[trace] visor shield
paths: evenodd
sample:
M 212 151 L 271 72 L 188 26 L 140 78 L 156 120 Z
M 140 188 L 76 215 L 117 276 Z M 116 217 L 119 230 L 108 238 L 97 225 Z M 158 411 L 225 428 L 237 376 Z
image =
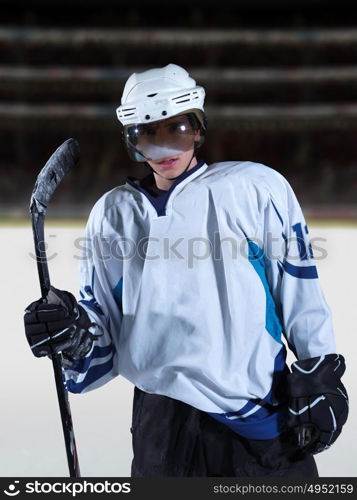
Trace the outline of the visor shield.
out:
M 125 127 L 124 136 L 127 144 L 138 161 L 143 161 L 142 156 L 146 160 L 156 160 L 181 154 L 194 148 L 195 142 L 199 140 L 199 127 L 193 127 L 194 121 L 190 120 L 189 115 L 185 114 L 158 121 L 145 124 L 130 125 Z

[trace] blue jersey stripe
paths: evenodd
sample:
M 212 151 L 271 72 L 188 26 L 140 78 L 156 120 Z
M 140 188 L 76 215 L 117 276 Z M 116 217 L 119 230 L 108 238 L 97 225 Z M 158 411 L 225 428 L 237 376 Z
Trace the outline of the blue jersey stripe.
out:
M 277 208 L 271 198 L 270 200 L 278 217 L 282 225 L 284 225 L 283 220 Z
M 283 406 L 263 418 L 257 418 L 243 421 L 241 420 L 236 420 L 230 421 L 219 416 L 219 414 L 209 414 L 214 418 L 229 427 L 234 432 L 248 439 L 272 439 L 278 437 L 281 433 L 283 431 L 287 416 L 287 407 Z
M 103 364 L 94 366 L 88 370 L 87 374 L 82 382 L 78 383 L 72 380 L 67 380 L 67 388 L 69 392 L 76 393 L 81 393 L 87 387 L 94 382 L 98 380 L 105 375 L 111 371 L 113 367 L 113 355 L 110 360 Z
M 99 315 L 104 315 L 103 311 L 102 310 L 98 304 L 96 303 L 94 299 L 89 300 L 83 299 L 82 299 L 78 301 L 78 303 L 87 307 L 94 312 Z
M 293 265 L 286 261 L 284 263 L 283 261 L 283 266 L 286 272 L 292 276 L 302 279 L 317 279 L 318 275 L 316 266 L 297 266 Z
M 276 390 L 283 378 L 287 374 L 286 355 L 286 349 L 284 345 L 280 350 L 275 359 L 274 366 L 274 372 L 271 390 L 262 400 L 250 400 L 243 408 L 236 412 L 220 413 L 214 413 L 206 412 L 211 416 L 227 426 L 236 433 L 244 437 L 252 439 L 270 439 L 278 436 L 284 430 L 287 413 L 287 406 L 286 401 L 282 401 L 276 406 L 272 406 L 272 396 L 277 397 Z M 260 403 L 262 407 L 250 415 L 244 416 L 251 409 Z M 238 416 L 235 420 L 227 417 Z
M 264 252 L 258 245 L 251 240 L 248 239 L 249 255 L 249 260 L 260 278 L 265 290 L 266 296 L 266 329 L 268 332 L 277 342 L 282 343 L 281 337 L 282 329 L 282 325 L 278 315 L 276 305 L 269 286 L 265 271 Z
M 68 369 L 75 371 L 79 373 L 85 373 L 88 369 L 91 363 L 94 359 L 103 358 L 107 356 L 114 351 L 112 343 L 107 346 L 103 347 L 95 346 L 93 350 L 89 356 L 75 361 Z
M 114 299 L 119 308 L 121 313 L 122 313 L 122 300 L 123 282 L 123 278 L 121 278 L 113 290 Z

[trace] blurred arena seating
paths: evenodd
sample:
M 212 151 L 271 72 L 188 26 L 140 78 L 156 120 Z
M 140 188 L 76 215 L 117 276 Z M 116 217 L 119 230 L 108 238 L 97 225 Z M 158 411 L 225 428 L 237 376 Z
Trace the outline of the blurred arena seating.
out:
M 130 163 L 121 142 L 119 123 L 114 116 L 125 81 L 131 73 L 174 62 L 187 68 L 194 78 L 205 87 L 209 128 L 207 140 L 199 156 L 207 161 L 250 160 L 267 164 L 284 174 L 293 186 L 307 216 L 357 218 L 357 27 L 354 23 L 352 2 L 294 1 L 256 1 L 190 2 L 183 0 L 171 6 L 161 1 L 126 3 L 106 0 L 38 1 L 2 0 L 3 14 L 0 23 L 0 124 L 1 156 L 0 215 L 26 215 L 29 198 L 37 173 L 54 149 L 67 137 L 77 137 L 82 153 L 80 166 L 64 183 L 54 200 L 51 214 L 62 216 L 85 216 L 94 202 L 103 192 L 124 181 L 127 175 L 146 175 L 145 166 Z

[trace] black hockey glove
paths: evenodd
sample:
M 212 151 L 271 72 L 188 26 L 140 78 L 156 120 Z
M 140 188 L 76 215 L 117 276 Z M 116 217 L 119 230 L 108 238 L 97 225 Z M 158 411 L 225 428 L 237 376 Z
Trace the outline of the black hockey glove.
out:
M 289 406 L 288 426 L 293 428 L 298 440 L 298 445 L 309 453 L 316 454 L 330 447 L 338 437 L 347 419 L 348 413 L 348 398 L 346 390 L 340 380 L 345 370 L 345 361 L 343 355 L 329 354 L 324 356 L 311 358 L 297 361 L 292 364 L 292 372 L 288 376 Z
M 73 361 L 84 357 L 90 350 L 95 339 L 99 337 L 90 332 L 90 328 L 97 325 L 92 323 L 83 307 L 78 304 L 74 296 L 70 292 L 59 290 L 51 286 L 50 290 L 44 302 L 42 298 L 33 302 L 26 308 L 24 318 L 26 336 L 33 353 L 37 357 L 50 356 L 54 353 L 62 352 L 62 355 L 69 361 Z

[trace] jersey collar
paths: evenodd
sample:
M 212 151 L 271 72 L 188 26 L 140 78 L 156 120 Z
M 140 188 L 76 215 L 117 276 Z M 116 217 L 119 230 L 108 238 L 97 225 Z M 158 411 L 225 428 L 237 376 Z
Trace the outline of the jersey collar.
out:
M 141 193 L 148 199 L 155 209 L 158 216 L 163 216 L 168 215 L 167 212 L 168 205 L 171 207 L 173 193 L 176 195 L 185 185 L 196 177 L 207 168 L 207 164 L 202 159 L 196 166 L 189 170 L 182 173 L 174 182 L 168 190 L 157 196 L 155 196 L 147 189 L 141 185 L 143 180 L 128 176 L 125 183 Z M 144 179 L 148 179 L 150 176 L 154 177 L 152 173 Z

